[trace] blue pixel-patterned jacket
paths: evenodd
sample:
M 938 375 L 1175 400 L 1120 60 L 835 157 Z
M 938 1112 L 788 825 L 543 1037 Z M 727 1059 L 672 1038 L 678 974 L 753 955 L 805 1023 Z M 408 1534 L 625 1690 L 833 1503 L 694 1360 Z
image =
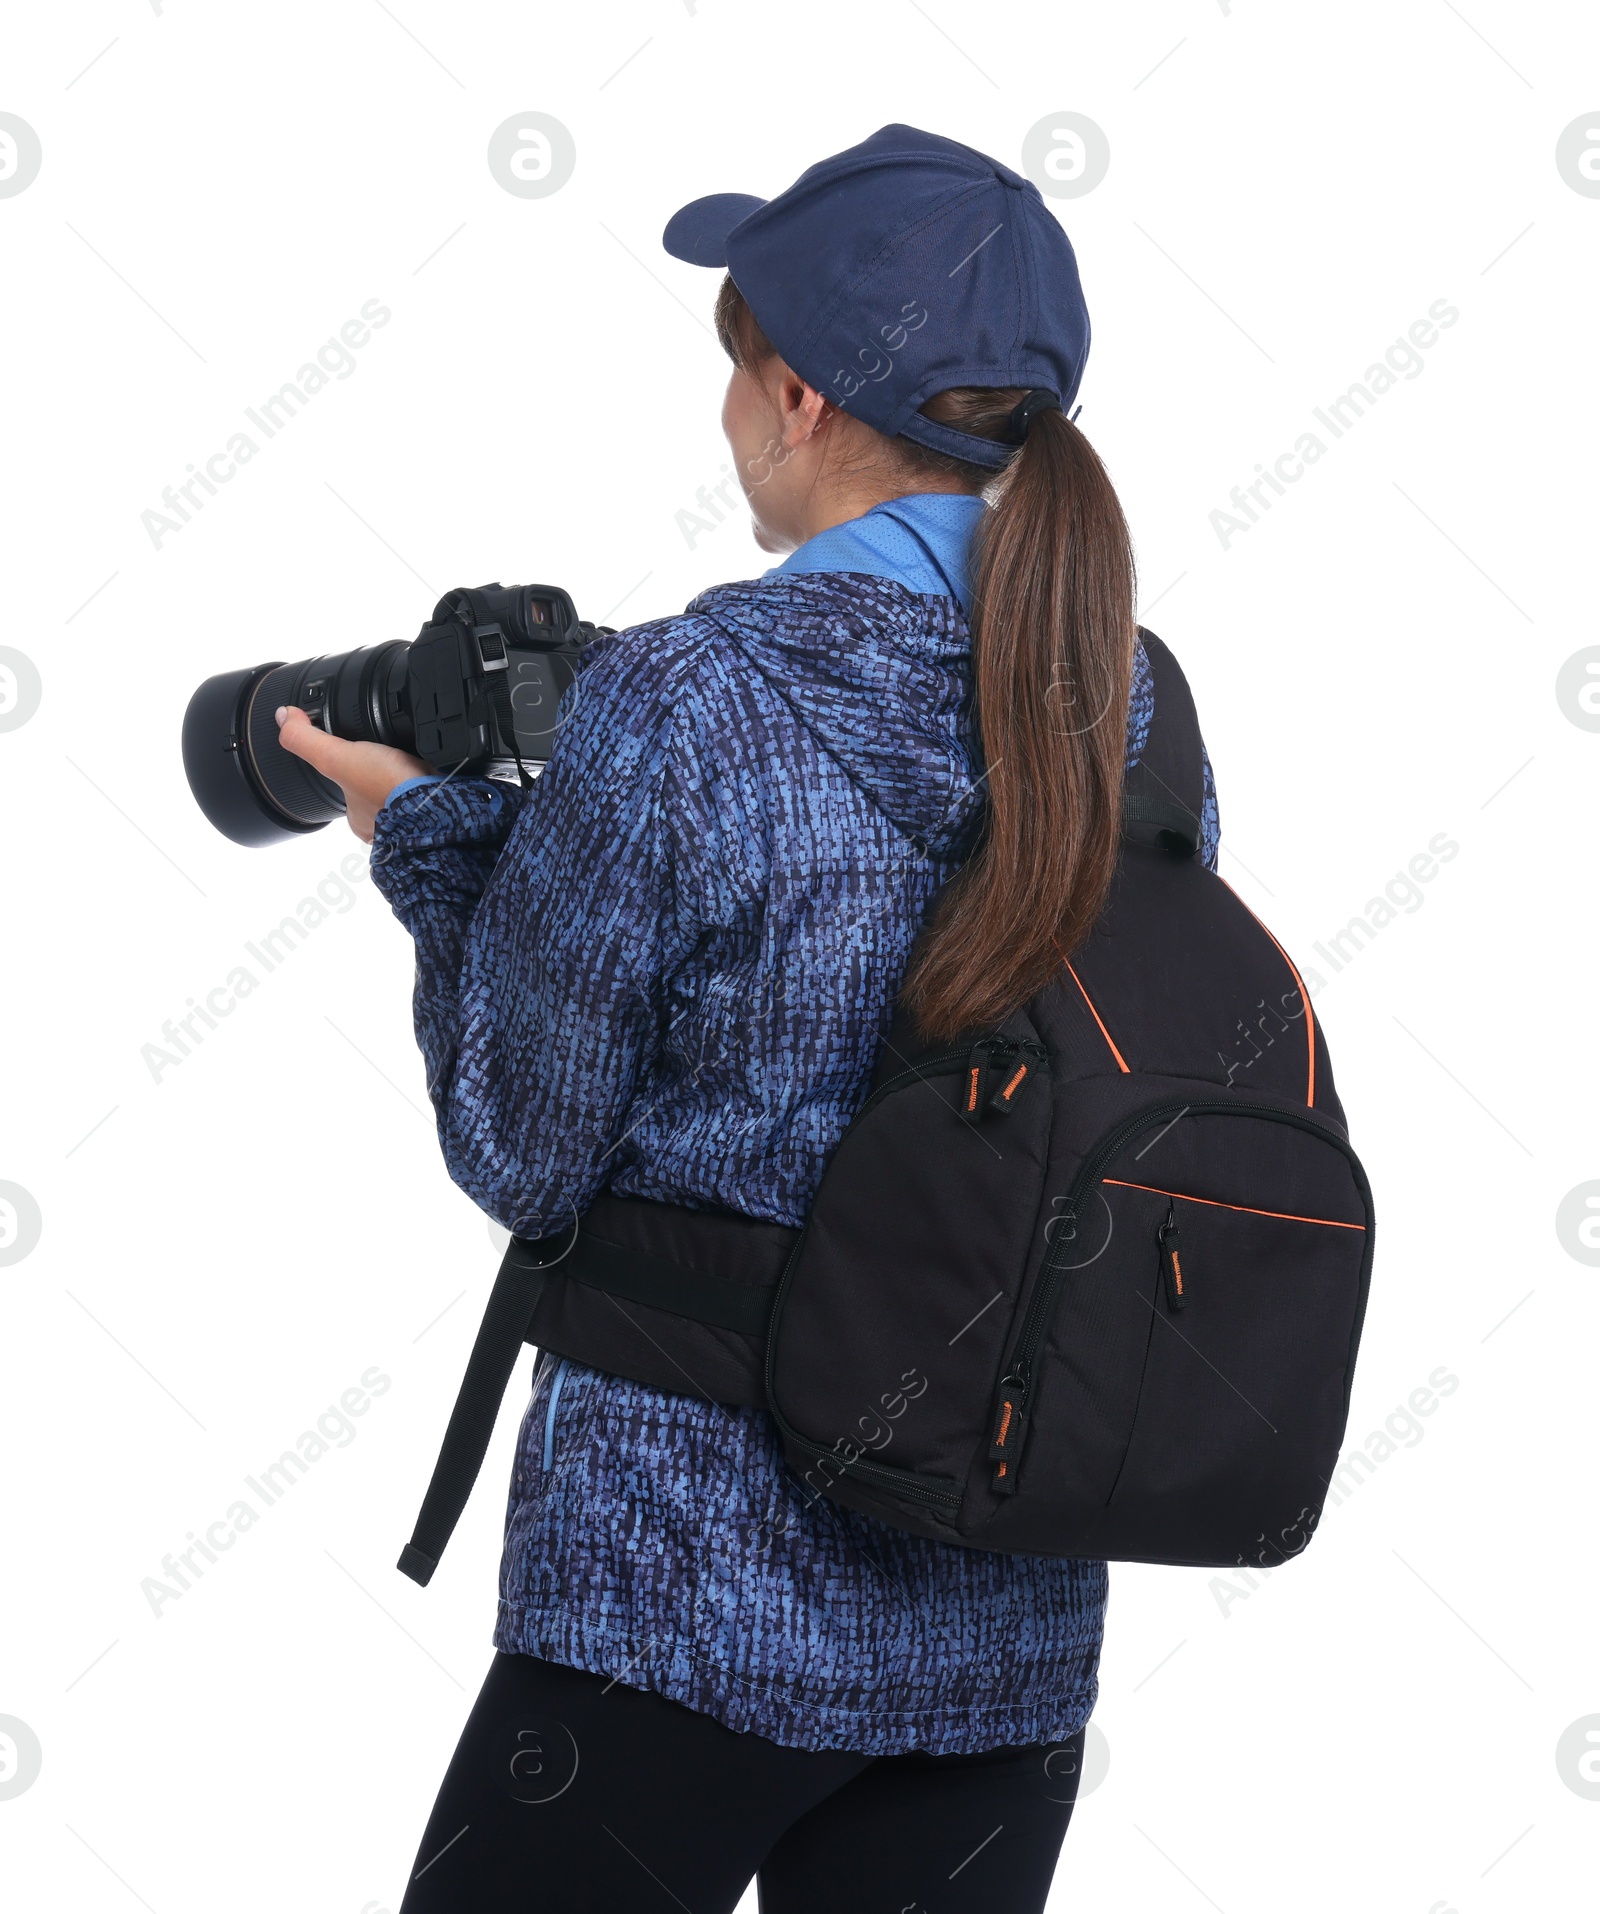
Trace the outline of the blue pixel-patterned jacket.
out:
M 799 1224 L 871 1074 L 877 1042 L 926 901 L 956 867 L 982 803 L 965 618 L 956 598 L 857 573 L 810 573 L 712 588 L 676 617 L 637 627 L 597 647 L 568 699 L 551 762 L 530 792 L 465 778 L 407 788 L 378 815 L 373 878 L 417 943 L 416 1026 L 449 1174 L 489 1214 L 523 1237 L 559 1231 L 602 1189 Z M 496 1645 L 611 1674 L 788 1745 L 879 1753 L 970 1750 L 1071 1736 L 1092 1708 L 1105 1592 L 1104 1564 L 989 1555 L 927 1541 L 794 1493 L 771 1419 L 545 1360 L 519 1445 L 508 1514 Z M 1148 733 L 1153 690 L 1140 652 L 1129 729 L 1130 762 Z M 1214 860 L 1217 820 L 1208 775 L 1207 857 Z

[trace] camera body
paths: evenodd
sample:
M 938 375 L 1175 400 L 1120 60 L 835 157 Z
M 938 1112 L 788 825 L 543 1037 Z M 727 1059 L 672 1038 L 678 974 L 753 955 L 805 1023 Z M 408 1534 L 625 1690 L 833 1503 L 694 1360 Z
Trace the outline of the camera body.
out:
M 190 701 L 183 725 L 183 758 L 191 790 L 207 818 L 228 837 L 246 846 L 277 842 L 322 827 L 345 810 L 340 789 L 279 745 L 275 713 L 280 705 L 298 706 L 332 736 L 390 744 L 420 757 L 442 775 L 464 773 L 524 782 L 547 762 L 558 725 L 560 698 L 576 677 L 582 652 L 602 632 L 578 619 L 571 597 L 561 588 L 539 585 L 505 587 L 498 583 L 448 592 L 413 642 L 396 641 L 292 663 L 271 663 L 206 679 Z

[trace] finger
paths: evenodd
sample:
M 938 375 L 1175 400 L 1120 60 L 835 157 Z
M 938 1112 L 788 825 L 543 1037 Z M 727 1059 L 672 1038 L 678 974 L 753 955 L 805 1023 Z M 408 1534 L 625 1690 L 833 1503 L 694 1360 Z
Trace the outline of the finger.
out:
M 278 741 L 282 747 L 310 764 L 318 771 L 335 782 L 341 782 L 354 770 L 350 757 L 354 748 L 348 741 L 332 736 L 311 722 L 307 714 L 299 707 L 279 707 L 275 715 L 279 725 Z

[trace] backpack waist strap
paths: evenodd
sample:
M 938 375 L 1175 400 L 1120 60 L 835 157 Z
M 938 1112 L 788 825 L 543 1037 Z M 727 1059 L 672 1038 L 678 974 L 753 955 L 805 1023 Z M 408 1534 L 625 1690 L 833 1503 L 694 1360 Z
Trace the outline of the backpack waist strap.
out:
M 800 1231 L 728 1212 L 692 1211 L 679 1206 L 606 1194 L 598 1198 L 583 1218 L 570 1251 L 551 1268 L 588 1287 L 697 1322 L 764 1337 L 775 1290 Z
M 580 1223 L 557 1236 L 534 1240 L 512 1237 L 497 1275 L 411 1540 L 397 1562 L 401 1571 L 426 1586 L 465 1507 L 483 1461 L 517 1355 L 525 1342 L 668 1392 L 737 1404 L 763 1404 L 766 1335 L 773 1299 L 800 1231 L 729 1212 L 705 1211 L 607 1194 L 597 1198 Z

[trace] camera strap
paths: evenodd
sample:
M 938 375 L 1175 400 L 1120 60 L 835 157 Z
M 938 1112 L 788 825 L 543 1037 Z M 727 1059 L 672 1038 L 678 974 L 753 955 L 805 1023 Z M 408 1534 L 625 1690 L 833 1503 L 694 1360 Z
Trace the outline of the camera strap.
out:
M 503 669 L 486 671 L 486 689 L 502 738 L 508 745 L 517 765 L 519 784 L 523 790 L 530 789 L 534 780 L 525 763 L 518 747 L 508 670 Z
M 484 689 L 502 741 L 516 762 L 520 787 L 526 791 L 534 782 L 519 750 L 510 683 L 510 641 L 485 593 L 464 589 L 455 595 L 454 615 L 466 623 L 483 677 Z

